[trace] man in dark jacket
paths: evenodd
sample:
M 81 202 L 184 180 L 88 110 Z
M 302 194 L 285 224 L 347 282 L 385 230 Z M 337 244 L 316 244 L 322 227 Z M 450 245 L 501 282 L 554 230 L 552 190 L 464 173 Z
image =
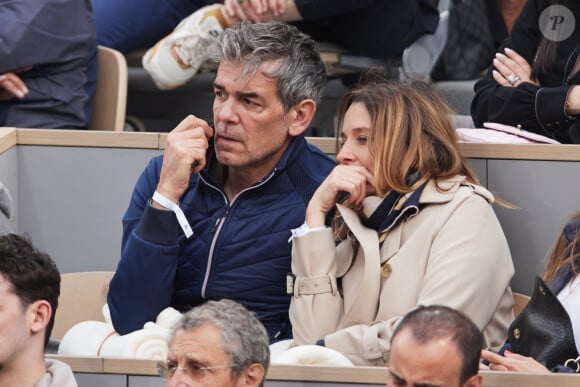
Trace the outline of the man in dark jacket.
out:
M 334 166 L 334 162 L 318 149 L 308 144 L 303 136 L 313 117 L 325 85 L 326 72 L 313 40 L 290 25 L 276 22 L 253 24 L 244 22 L 224 32 L 210 49 L 211 59 L 219 63 L 214 86 L 214 129 L 198 117 L 188 116 L 168 135 L 164 155 L 151 161 L 138 181 L 123 221 L 122 257 L 110 286 L 108 301 L 114 326 L 122 335 L 141 328 L 167 306 L 185 311 L 208 300 L 233 299 L 254 312 L 267 329 L 271 341 L 291 337 L 288 309 L 290 299 L 286 292 L 286 273 L 290 271 L 291 230 L 303 223 L 306 206 L 313 192 Z

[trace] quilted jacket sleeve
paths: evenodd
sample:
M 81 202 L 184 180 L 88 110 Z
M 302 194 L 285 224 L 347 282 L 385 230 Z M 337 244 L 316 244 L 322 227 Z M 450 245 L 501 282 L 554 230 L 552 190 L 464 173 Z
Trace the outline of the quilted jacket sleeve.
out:
M 157 184 L 161 161 L 161 157 L 152 160 L 137 182 L 128 208 L 123 219 L 123 234 L 121 258 L 109 288 L 108 299 L 113 325 L 119 334 L 126 334 L 142 328 L 146 321 L 154 321 L 157 315 L 170 304 L 178 257 L 178 224 L 173 212 L 154 209 L 149 203 Z

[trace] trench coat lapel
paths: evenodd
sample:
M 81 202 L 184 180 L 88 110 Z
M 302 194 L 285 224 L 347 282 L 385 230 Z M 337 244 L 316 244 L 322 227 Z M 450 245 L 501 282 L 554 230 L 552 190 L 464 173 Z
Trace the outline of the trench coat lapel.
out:
M 345 276 L 345 282 L 347 282 L 346 277 L 356 277 L 347 279 L 349 284 L 356 284 L 357 289 L 352 293 L 356 295 L 350 300 L 345 300 L 345 311 L 343 323 L 346 326 L 363 323 L 367 323 L 375 318 L 378 306 L 378 302 L 368 302 L 368 300 L 378 300 L 380 293 L 380 256 L 378 236 L 375 231 L 364 226 L 356 212 L 344 206 L 337 204 L 337 208 L 340 212 L 344 221 L 359 243 L 357 255 L 351 268 Z

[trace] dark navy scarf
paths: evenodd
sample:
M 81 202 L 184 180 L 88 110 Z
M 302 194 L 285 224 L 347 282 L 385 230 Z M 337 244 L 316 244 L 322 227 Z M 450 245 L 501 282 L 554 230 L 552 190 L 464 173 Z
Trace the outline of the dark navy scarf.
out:
M 415 215 L 419 212 L 421 208 L 419 200 L 426 183 L 424 183 L 414 191 L 405 194 L 391 190 L 368 219 L 362 219 L 362 223 L 366 226 L 375 230 L 380 233 L 390 230 L 406 219 Z M 412 173 L 407 178 L 407 185 L 412 186 L 419 178 L 419 173 Z

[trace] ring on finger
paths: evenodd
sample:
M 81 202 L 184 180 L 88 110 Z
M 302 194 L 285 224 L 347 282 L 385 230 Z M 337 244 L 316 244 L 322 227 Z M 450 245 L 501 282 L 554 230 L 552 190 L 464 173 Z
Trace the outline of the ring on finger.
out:
M 513 86 L 518 80 L 520 80 L 519 76 L 513 74 L 507 77 L 507 81 Z
M 241 5 L 244 1 L 245 0 L 237 0 L 237 3 Z

